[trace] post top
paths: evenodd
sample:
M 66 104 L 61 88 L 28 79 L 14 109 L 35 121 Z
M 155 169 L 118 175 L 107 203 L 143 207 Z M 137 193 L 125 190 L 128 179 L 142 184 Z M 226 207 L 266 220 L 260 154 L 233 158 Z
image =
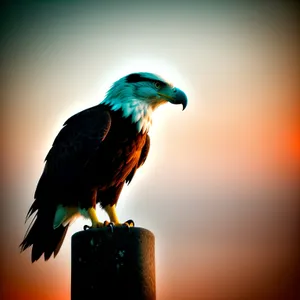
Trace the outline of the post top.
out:
M 151 238 L 154 238 L 154 234 L 149 230 L 141 227 L 134 227 L 116 226 L 114 227 L 108 227 L 92 228 L 85 230 L 80 231 L 75 233 L 72 235 L 72 239 L 79 239 L 85 236 L 96 235 L 115 235 L 113 234 L 122 235 L 128 235 L 143 236 L 147 236 Z

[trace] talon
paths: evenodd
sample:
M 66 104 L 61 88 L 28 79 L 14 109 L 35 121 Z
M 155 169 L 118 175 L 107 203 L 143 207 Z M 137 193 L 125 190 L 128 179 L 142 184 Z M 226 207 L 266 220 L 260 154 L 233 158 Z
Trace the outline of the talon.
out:
M 108 225 L 108 226 L 111 230 L 112 234 L 114 230 L 114 225 L 111 221 Z
M 92 226 L 84 225 L 83 230 L 85 231 L 92 228 Z
M 131 228 L 129 227 L 134 227 L 135 226 L 134 221 L 130 219 L 131 220 L 127 220 L 123 225 L 128 227 Z
M 115 224 L 112 222 L 105 221 L 103 225 L 106 227 L 110 228 L 112 233 L 113 233 Z

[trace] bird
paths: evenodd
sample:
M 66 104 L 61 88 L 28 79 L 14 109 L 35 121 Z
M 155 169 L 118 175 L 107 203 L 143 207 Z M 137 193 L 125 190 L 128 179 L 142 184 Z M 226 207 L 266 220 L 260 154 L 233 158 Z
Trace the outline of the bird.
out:
M 20 245 L 21 252 L 32 246 L 31 261 L 35 262 L 43 255 L 46 262 L 52 255 L 56 257 L 61 247 L 69 226 L 76 217 L 81 216 L 91 220 L 91 228 L 105 227 L 109 225 L 118 226 L 134 226 L 132 219 L 124 223 L 120 222 L 115 209 L 124 184 L 130 184 L 136 172 L 145 162 L 149 152 L 150 144 L 149 130 L 152 123 L 152 113 L 159 106 L 166 103 L 181 104 L 184 110 L 188 102 L 186 94 L 157 74 L 146 72 L 139 72 L 129 74 L 114 82 L 105 95 L 104 100 L 97 105 L 86 109 L 70 117 L 63 125 L 45 159 L 44 169 L 38 182 L 34 195 L 34 200 L 25 218 L 26 223 L 31 216 L 33 218 Z M 109 217 L 109 221 L 100 222 L 96 214 L 96 204 L 100 204 Z

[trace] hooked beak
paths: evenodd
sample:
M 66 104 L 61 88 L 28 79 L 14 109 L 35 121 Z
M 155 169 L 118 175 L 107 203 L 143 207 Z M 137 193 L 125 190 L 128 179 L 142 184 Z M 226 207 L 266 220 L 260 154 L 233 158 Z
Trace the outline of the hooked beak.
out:
M 183 110 L 186 108 L 188 100 L 186 95 L 183 91 L 178 88 L 173 88 L 172 91 L 172 95 L 169 95 L 158 92 L 159 95 L 163 97 L 169 102 L 173 104 L 182 104 L 183 108 Z

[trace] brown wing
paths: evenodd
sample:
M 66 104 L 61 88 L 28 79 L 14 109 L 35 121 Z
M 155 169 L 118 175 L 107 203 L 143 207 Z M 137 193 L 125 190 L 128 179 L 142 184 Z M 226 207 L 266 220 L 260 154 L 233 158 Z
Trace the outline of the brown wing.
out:
M 76 186 L 76 180 L 80 175 L 89 159 L 98 149 L 108 133 L 111 126 L 111 118 L 109 113 L 103 106 L 99 105 L 83 111 L 75 115 L 66 121 L 63 128 L 55 139 L 52 147 L 47 155 L 45 167 L 36 189 L 35 195 L 35 199 L 27 215 L 26 219 L 36 212 L 35 217 L 28 230 L 20 246 L 22 251 L 33 244 L 32 255 L 32 261 L 37 260 L 44 252 L 45 260 L 50 257 L 52 253 L 57 254 L 62 243 L 68 227 L 61 225 L 57 228 L 53 228 L 54 215 L 59 204 L 63 205 L 67 203 L 71 206 L 73 199 L 71 191 L 68 198 L 68 190 L 72 191 Z

